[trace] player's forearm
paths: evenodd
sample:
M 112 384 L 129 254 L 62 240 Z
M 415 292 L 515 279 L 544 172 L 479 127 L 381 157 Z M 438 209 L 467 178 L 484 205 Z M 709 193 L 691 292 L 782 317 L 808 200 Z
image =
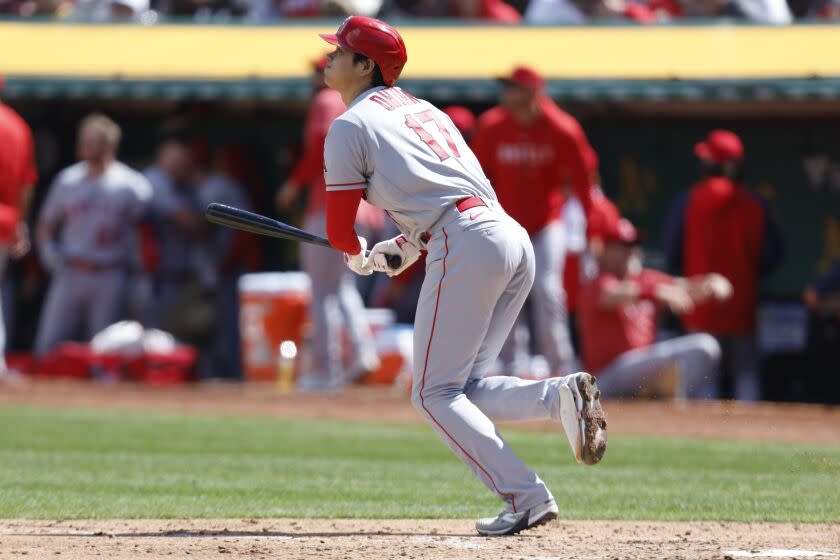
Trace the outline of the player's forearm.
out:
M 330 244 L 335 248 L 350 255 L 357 255 L 361 250 L 361 246 L 354 228 L 357 211 L 362 199 L 363 189 L 358 189 L 340 191 L 328 191 L 326 197 L 327 225 L 327 233 Z
M 602 292 L 598 304 L 603 309 L 613 309 L 627 303 L 636 301 L 642 297 L 642 291 L 641 287 L 637 282 L 628 280 L 615 283 L 605 287 Z

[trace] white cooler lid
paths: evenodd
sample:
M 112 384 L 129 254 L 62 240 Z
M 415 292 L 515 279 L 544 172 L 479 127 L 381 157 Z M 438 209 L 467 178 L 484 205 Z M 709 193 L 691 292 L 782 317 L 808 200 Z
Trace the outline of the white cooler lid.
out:
M 290 293 L 310 293 L 311 289 L 311 282 L 309 277 L 305 272 L 297 271 L 292 271 L 288 272 L 271 272 L 251 273 L 243 275 L 239 278 L 238 285 L 239 294 L 267 294 Z

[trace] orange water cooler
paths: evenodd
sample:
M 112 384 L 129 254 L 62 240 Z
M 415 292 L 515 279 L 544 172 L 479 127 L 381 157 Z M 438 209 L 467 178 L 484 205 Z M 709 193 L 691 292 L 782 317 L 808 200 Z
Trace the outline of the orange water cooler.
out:
M 310 278 L 303 272 L 266 272 L 242 275 L 239 282 L 240 321 L 243 368 L 245 379 L 251 381 L 273 381 L 276 376 L 279 346 L 284 340 L 290 340 L 300 347 L 308 319 L 308 308 L 311 296 Z

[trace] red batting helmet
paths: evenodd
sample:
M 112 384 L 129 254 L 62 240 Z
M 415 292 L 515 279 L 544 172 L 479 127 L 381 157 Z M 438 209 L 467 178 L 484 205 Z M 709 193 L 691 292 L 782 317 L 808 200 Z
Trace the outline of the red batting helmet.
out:
M 407 60 L 406 48 L 402 38 L 393 27 L 377 19 L 361 16 L 349 16 L 340 26 L 336 34 L 321 34 L 320 37 L 330 44 L 339 46 L 347 50 L 366 56 L 375 62 L 379 67 L 384 81 L 388 86 L 392 86 L 398 78 Z

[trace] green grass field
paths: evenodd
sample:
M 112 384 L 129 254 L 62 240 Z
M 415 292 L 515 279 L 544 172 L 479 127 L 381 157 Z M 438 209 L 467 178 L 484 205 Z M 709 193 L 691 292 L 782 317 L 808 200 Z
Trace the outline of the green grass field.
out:
M 427 426 L 411 426 L 105 411 L 60 410 L 10 407 L 0 409 L 0 517 L 13 518 L 344 517 L 471 517 L 495 513 L 502 504 L 481 486 Z M 840 447 L 613 436 L 604 462 L 595 468 L 575 464 L 563 434 L 506 430 L 505 436 L 519 455 L 538 472 L 555 494 L 564 519 L 840 521 Z

